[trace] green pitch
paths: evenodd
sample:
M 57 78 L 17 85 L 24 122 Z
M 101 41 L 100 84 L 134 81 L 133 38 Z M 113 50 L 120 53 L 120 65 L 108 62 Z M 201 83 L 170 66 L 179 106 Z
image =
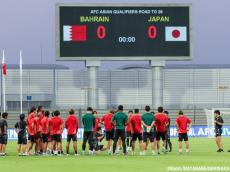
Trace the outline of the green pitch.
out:
M 167 171 L 168 167 L 196 166 L 207 166 L 211 167 L 216 166 L 221 166 L 230 167 L 230 153 L 227 152 L 227 149 L 230 149 L 230 138 L 223 139 L 225 153 L 216 153 L 216 148 L 215 144 L 214 139 L 202 138 L 191 138 L 190 141 L 191 150 L 190 155 L 183 154 L 179 156 L 177 152 L 177 140 L 172 138 L 173 146 L 173 152 L 169 153 L 166 155 L 162 154 L 158 156 L 151 156 L 149 151 L 147 156 L 139 156 L 137 151 L 136 156 L 130 156 L 132 155 L 124 156 L 120 155 L 116 156 L 110 156 L 105 152 L 95 156 L 83 155 L 76 157 L 72 155 L 68 157 L 65 156 L 61 157 L 33 157 L 35 156 L 27 157 L 18 157 L 16 151 L 16 142 L 9 141 L 7 150 L 8 156 L 4 157 L 0 157 L 0 171 L 13 172 L 74 172 L 124 172 L 138 172 Z M 79 153 L 81 153 L 80 149 L 81 146 L 79 141 Z

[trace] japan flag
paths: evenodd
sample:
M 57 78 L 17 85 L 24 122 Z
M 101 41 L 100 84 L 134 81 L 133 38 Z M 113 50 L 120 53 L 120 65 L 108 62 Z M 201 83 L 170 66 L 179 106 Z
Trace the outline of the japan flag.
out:
M 171 26 L 166 26 L 165 29 L 165 41 L 187 41 L 187 27 L 183 27 L 181 26 L 177 27 Z

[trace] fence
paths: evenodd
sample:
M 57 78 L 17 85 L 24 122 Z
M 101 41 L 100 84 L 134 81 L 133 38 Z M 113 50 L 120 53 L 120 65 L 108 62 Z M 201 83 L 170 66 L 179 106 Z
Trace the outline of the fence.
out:
M 216 107 L 227 108 L 229 107 L 230 97 L 230 69 L 168 69 L 164 69 L 163 82 L 163 106 L 169 109 L 199 109 Z M 23 105 L 24 109 L 28 109 L 29 106 L 42 104 L 49 108 L 57 108 L 66 109 L 72 107 L 84 109 L 87 105 L 87 92 L 89 91 L 86 71 L 62 70 L 45 70 L 31 69 L 23 71 Z M 106 109 L 114 107 L 122 103 L 128 110 L 136 107 L 143 109 L 146 104 L 152 105 L 152 75 L 150 70 L 121 70 L 117 71 L 98 71 L 98 93 L 99 105 L 98 109 Z M 16 110 L 20 107 L 19 102 L 20 98 L 19 93 L 19 71 L 17 70 L 10 69 L 7 74 L 6 83 L 6 98 L 8 110 Z

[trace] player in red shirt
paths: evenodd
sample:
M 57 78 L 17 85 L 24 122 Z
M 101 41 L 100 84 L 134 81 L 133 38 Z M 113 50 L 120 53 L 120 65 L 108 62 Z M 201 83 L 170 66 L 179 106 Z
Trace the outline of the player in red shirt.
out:
M 45 154 L 47 150 L 48 143 L 49 133 L 49 117 L 50 113 L 49 111 L 45 111 L 45 113 L 43 119 L 41 121 L 42 134 L 43 148 L 43 154 Z
M 28 122 L 31 118 L 34 118 L 36 112 L 36 108 L 34 106 L 32 107 L 31 108 L 29 112 L 29 113 L 27 120 L 27 124 Z
M 179 154 L 182 154 L 182 143 L 183 139 L 185 142 L 186 148 L 186 152 L 188 155 L 189 151 L 189 145 L 187 132 L 189 131 L 192 124 L 191 120 L 187 117 L 184 115 L 183 111 L 179 111 L 179 116 L 176 118 L 175 123 L 178 131 L 178 135 L 179 149 Z
M 72 139 L 73 143 L 73 147 L 75 152 L 75 156 L 79 155 L 78 154 L 77 147 L 77 138 L 78 124 L 78 120 L 76 116 L 75 115 L 74 116 L 75 112 L 72 108 L 69 112 L 69 116 L 67 118 L 65 122 L 65 127 L 67 130 L 67 137 L 66 150 L 66 154 L 69 155 L 69 146 Z
M 36 113 L 35 111 L 33 114 L 33 117 L 28 118 L 27 121 L 28 138 L 28 155 L 31 155 L 31 151 L 35 142 L 36 142 L 37 128 L 37 124 L 36 120 L 37 122 L 39 118 L 37 114 Z
M 99 126 L 101 122 L 101 119 L 97 116 L 98 112 L 97 111 L 93 111 L 93 115 L 95 116 L 95 121 L 94 132 L 94 136 L 97 132 L 97 129 Z
M 35 142 L 36 141 L 34 131 L 33 132 L 34 128 L 34 119 L 36 111 L 36 109 L 34 106 L 30 108 L 27 119 L 26 119 L 28 134 L 28 139 L 27 148 L 28 154 L 31 154 L 31 152 L 30 152 L 33 146 L 33 145 Z
M 164 146 L 166 145 L 166 136 L 167 128 L 166 128 L 168 124 L 168 117 L 162 112 L 164 111 L 163 107 L 158 107 L 158 113 L 155 115 L 155 119 L 156 123 L 155 121 L 156 131 L 156 136 L 157 144 L 158 154 L 160 154 L 159 148 L 160 150 L 160 146 L 159 144 L 161 138 L 163 142 L 163 150 L 165 154 L 166 152 L 166 150 Z
M 51 152 L 52 142 L 53 128 L 52 123 L 49 122 L 49 133 L 48 143 L 50 152 Z M 49 118 L 49 121 L 54 117 L 54 112 L 51 112 L 51 118 Z
M 135 147 L 135 143 L 138 138 L 140 149 L 140 155 L 143 155 L 143 146 L 142 139 L 143 141 L 142 134 L 142 121 L 141 117 L 139 113 L 139 109 L 135 109 L 133 114 L 130 120 L 131 131 L 132 137 L 132 152 L 134 156 L 135 152 L 134 154 Z
M 40 124 L 39 131 L 38 132 L 40 136 L 40 140 L 42 141 L 42 131 L 41 122 L 45 115 L 44 116 L 45 110 L 43 106 L 38 106 L 37 114 L 39 115 L 39 126 Z
M 36 155 L 40 153 L 40 146 L 39 145 L 41 133 L 40 134 L 41 128 L 39 120 L 39 116 L 37 112 L 36 114 L 36 118 L 34 118 L 34 127 L 36 132 L 35 133 L 35 153 Z
M 109 113 L 104 115 L 102 119 L 102 121 L 104 125 L 106 137 L 106 150 L 107 148 L 109 155 L 111 152 L 110 147 L 111 149 L 112 142 L 114 135 L 114 125 L 112 124 L 112 120 L 114 113 L 113 109 L 112 111 L 111 109 Z
M 37 112 L 39 116 L 39 121 L 41 124 L 41 120 L 42 120 L 44 116 L 45 110 L 43 106 L 38 106 L 38 108 Z
M 49 126 L 52 126 L 52 133 L 51 140 L 52 138 L 51 149 L 51 153 L 53 156 L 54 152 L 54 146 L 57 144 L 58 155 L 61 155 L 62 146 L 61 143 L 61 138 L 62 138 L 61 136 L 63 131 L 64 123 L 61 117 L 60 118 L 60 113 L 57 109 L 55 112 L 54 110 L 54 117 L 51 118 L 49 122 Z
M 128 122 L 126 126 L 126 141 L 127 151 L 130 151 L 132 146 L 132 142 L 131 131 L 131 127 L 130 120 L 132 116 L 133 112 L 132 110 L 129 110 L 128 115 Z
M 39 115 L 37 130 L 37 134 L 36 139 L 37 137 L 36 141 L 36 145 L 35 145 L 37 152 L 38 153 L 42 154 L 43 152 L 43 148 L 42 133 L 41 120 L 43 119 L 44 115 L 44 113 L 45 111 L 43 106 L 38 106 L 37 111 L 38 117 Z

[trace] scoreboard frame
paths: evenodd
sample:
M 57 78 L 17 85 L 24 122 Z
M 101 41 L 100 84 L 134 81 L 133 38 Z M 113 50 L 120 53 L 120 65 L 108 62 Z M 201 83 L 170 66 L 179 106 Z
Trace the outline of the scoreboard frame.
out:
M 55 53 L 57 62 L 58 61 L 82 61 L 86 60 L 93 61 L 147 61 L 151 60 L 158 61 L 177 61 L 188 60 L 192 60 L 192 25 L 191 14 L 192 4 L 190 3 L 155 3 L 154 4 L 148 3 L 136 3 L 132 4 L 128 3 L 90 3 L 92 4 L 86 3 L 56 3 L 55 12 L 55 19 L 56 23 L 55 32 L 55 49 L 56 53 Z M 91 57 L 61 57 L 60 52 L 60 7 L 188 7 L 189 9 L 189 29 L 188 27 L 189 33 L 189 55 L 187 56 L 115 56 L 97 57 L 99 56 Z

